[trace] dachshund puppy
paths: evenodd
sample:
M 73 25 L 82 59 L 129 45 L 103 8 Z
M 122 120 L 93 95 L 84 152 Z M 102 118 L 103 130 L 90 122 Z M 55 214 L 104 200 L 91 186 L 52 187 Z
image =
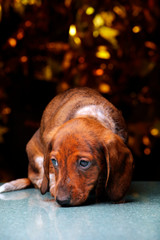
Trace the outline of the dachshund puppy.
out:
M 0 193 L 4 192 L 26 188 L 32 184 L 44 194 L 49 190 L 51 194 L 61 206 L 80 205 L 84 203 L 88 198 L 93 189 L 97 199 L 105 198 L 115 202 L 122 200 L 130 185 L 132 176 L 133 166 L 133 160 L 131 152 L 126 146 L 127 134 L 124 120 L 120 112 L 107 100 L 94 90 L 89 88 L 75 88 L 67 91 L 55 97 L 47 106 L 42 116 L 40 127 L 33 136 L 26 146 L 29 161 L 28 172 L 28 178 L 20 179 L 6 183 L 0 187 Z

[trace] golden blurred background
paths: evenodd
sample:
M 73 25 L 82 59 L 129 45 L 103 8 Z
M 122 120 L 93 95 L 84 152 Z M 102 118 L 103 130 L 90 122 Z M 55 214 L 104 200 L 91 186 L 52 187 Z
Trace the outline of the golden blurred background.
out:
M 97 89 L 101 94 L 112 102 L 117 108 L 121 110 L 126 121 L 129 133 L 129 146 L 134 156 L 136 166 L 134 174 L 134 180 L 160 180 L 160 82 L 160 54 L 160 2 L 156 0 L 131 0 L 127 1 L 121 0 L 106 0 L 100 1 L 80 0 L 0 0 L 0 181 L 7 181 L 15 178 L 27 176 L 27 157 L 25 151 L 25 145 L 39 126 L 41 115 L 47 103 L 57 94 L 70 88 L 87 86 Z

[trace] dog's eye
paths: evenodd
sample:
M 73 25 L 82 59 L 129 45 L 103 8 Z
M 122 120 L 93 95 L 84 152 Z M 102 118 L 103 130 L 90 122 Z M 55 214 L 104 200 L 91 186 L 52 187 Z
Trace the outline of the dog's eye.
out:
M 90 164 L 90 162 L 85 160 L 80 160 L 79 163 L 80 167 L 84 169 L 85 169 L 89 168 Z
M 51 160 L 54 166 L 57 167 L 58 167 L 58 161 L 54 158 L 51 159 Z

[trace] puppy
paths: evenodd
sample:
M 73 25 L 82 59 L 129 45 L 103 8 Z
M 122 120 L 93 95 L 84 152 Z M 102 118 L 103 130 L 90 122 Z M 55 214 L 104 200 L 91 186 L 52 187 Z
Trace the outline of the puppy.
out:
M 32 184 L 44 194 L 49 190 L 51 194 L 61 206 L 80 205 L 84 203 L 88 198 L 93 189 L 98 200 L 104 198 L 116 202 L 121 201 L 130 186 L 133 168 L 133 160 L 131 152 L 126 146 L 127 138 L 127 133 L 124 120 L 121 114 L 109 101 L 104 98 L 95 90 L 87 88 L 76 88 L 68 90 L 52 99 L 44 111 L 41 121 L 40 127 L 33 136 L 26 146 L 29 161 L 28 172 L 28 178 L 20 179 L 6 183 L 0 187 L 0 192 L 12 191 L 26 188 Z

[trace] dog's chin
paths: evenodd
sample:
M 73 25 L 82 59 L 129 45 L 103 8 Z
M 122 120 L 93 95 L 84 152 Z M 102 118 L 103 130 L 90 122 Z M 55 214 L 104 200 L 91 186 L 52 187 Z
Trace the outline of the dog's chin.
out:
M 93 188 L 86 199 L 87 200 L 80 201 L 82 202 L 78 202 L 76 203 L 71 205 L 72 207 L 77 206 L 84 206 L 93 205 L 97 203 L 105 203 L 107 199 L 106 195 L 104 194 L 106 193 L 99 195 L 101 196 L 97 196 L 96 193 L 96 188 Z
M 85 206 L 92 205 L 96 203 L 96 198 L 95 189 L 93 189 L 89 194 L 87 198 L 81 205 L 81 206 Z
M 69 204 L 61 204 L 57 203 L 62 207 L 75 207 L 86 206 L 91 205 L 96 203 L 96 199 L 95 190 L 94 188 L 89 194 L 88 196 L 84 196 L 83 198 L 79 199 L 72 199 Z

